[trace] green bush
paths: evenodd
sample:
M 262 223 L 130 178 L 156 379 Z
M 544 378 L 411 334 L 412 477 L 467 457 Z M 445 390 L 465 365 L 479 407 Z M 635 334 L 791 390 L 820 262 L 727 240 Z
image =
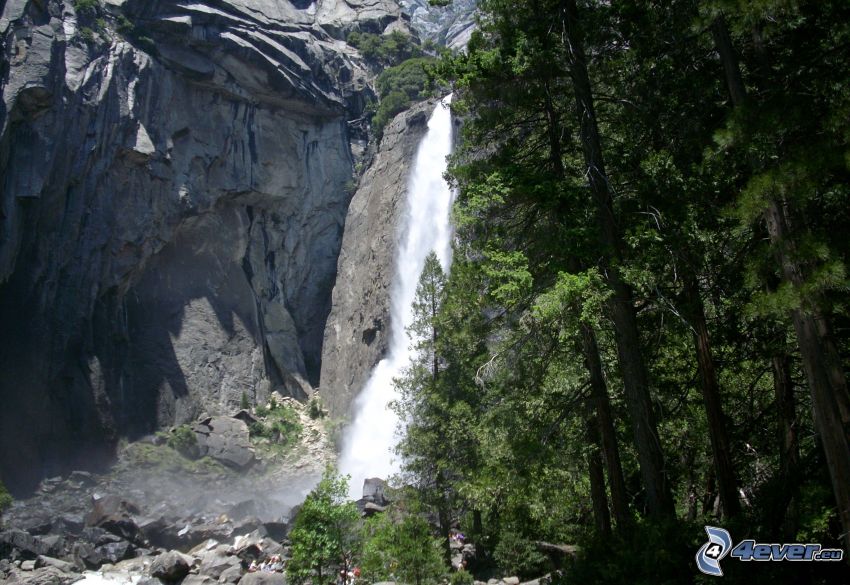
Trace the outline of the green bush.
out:
M 241 395 L 240 404 L 240 409 L 243 410 L 247 410 L 251 407 L 250 406 L 248 399 L 247 394 L 243 391 Z
M 441 541 L 432 534 L 431 529 L 426 520 L 414 510 L 403 513 L 399 518 L 388 512 L 374 517 L 368 520 L 364 526 L 364 541 L 361 567 L 363 571 L 363 576 L 372 582 L 381 581 L 398 581 L 415 585 L 422 585 L 440 582 L 445 570 L 442 557 Z
M 422 55 L 422 51 L 413 37 L 396 30 L 388 35 L 379 35 L 371 33 L 362 33 L 355 31 L 350 33 L 346 39 L 348 43 L 358 49 L 367 61 L 384 66 L 394 66 L 408 59 Z
M 249 424 L 249 434 L 255 438 L 265 438 L 278 445 L 289 446 L 297 442 L 301 434 L 302 428 L 297 412 L 293 408 L 283 405 L 279 405 L 272 399 L 270 408 L 262 408 L 261 414 L 261 407 L 257 407 L 257 415 L 268 420 L 264 422 L 260 421 Z
M 261 405 L 255 409 L 255 414 L 259 417 L 264 418 L 268 416 L 270 411 L 268 407 Z
M 451 574 L 449 578 L 449 585 L 474 585 L 474 578 L 470 572 L 464 571 L 458 571 Z
M 321 400 L 317 397 L 314 396 L 309 400 L 308 405 L 308 414 L 311 419 L 317 419 L 322 418 L 327 415 L 323 408 Z
M 380 74 L 376 82 L 376 87 L 380 96 L 380 100 L 372 120 L 372 128 L 376 136 L 380 138 L 386 125 L 399 113 L 409 108 L 414 102 L 432 97 L 434 93 L 434 82 L 430 74 L 429 66 L 435 62 L 432 58 L 425 57 L 410 59 L 394 67 L 388 68 Z
M 537 577 L 549 571 L 549 562 L 547 557 L 539 551 L 534 543 L 518 534 L 511 532 L 507 532 L 502 535 L 493 552 L 495 560 L 504 574 L 516 575 L 522 578 L 530 578 Z
M 86 12 L 95 13 L 99 7 L 99 0 L 74 0 L 73 4 L 75 9 L 79 13 Z
M 291 558 L 286 567 L 287 575 L 290 582 L 298 584 L 310 581 L 320 584 L 327 582 L 327 576 L 331 576 L 332 581 L 338 570 L 341 557 L 356 547 L 357 532 L 356 525 L 359 519 L 359 513 L 355 504 L 348 500 L 348 488 L 347 477 L 340 476 L 329 468 L 316 488 L 309 494 L 296 515 L 289 538 L 291 542 Z
M 0 483 L 0 514 L 11 505 L 13 501 L 13 498 L 1 480 Z
M 198 457 L 198 449 L 197 438 L 193 430 L 188 425 L 180 425 L 173 430 L 170 434 L 167 441 L 168 446 L 187 458 L 194 459 Z
M 89 27 L 81 27 L 79 30 L 79 35 L 86 43 L 90 43 L 94 42 L 95 38 L 95 32 Z

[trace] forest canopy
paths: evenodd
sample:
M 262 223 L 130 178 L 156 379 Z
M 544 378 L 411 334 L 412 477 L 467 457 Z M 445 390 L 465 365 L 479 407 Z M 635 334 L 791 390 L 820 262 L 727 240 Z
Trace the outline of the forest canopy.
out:
M 567 583 L 693 583 L 693 555 L 705 539 L 704 525 L 725 526 L 737 540 L 753 538 L 760 542 L 814 542 L 850 550 L 850 412 L 846 373 L 850 328 L 847 278 L 850 151 L 850 4 L 842 1 L 581 2 L 574 0 L 483 0 L 478 25 L 466 51 L 442 58 L 437 69 L 455 88 L 453 108 L 464 124 L 448 175 L 457 188 L 455 262 L 447 275 L 429 260 L 415 308 L 418 360 L 399 384 L 403 396 L 397 407 L 410 425 L 399 450 L 407 463 L 403 478 L 432 510 L 444 539 L 457 521 L 482 551 L 481 563 L 531 575 L 547 566 L 535 542 L 581 543 L 581 552 L 564 575 Z M 725 563 L 731 582 L 845 582 L 845 563 Z

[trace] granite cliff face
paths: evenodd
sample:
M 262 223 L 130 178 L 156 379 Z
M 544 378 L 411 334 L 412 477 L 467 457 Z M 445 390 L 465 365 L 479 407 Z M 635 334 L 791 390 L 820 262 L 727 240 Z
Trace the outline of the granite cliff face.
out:
M 345 416 L 353 399 L 366 382 L 372 369 L 383 356 L 387 349 L 389 331 L 390 291 L 399 236 L 398 231 L 399 219 L 403 211 L 408 179 L 418 146 L 427 129 L 428 118 L 435 105 L 434 100 L 419 104 L 397 116 L 384 130 L 383 139 L 372 163 L 362 178 L 350 205 L 339 259 L 337 281 L 333 292 L 332 309 L 326 325 L 323 348 L 321 376 L 322 397 L 333 415 Z
M 352 28 L 377 32 L 400 25 L 400 8 L 390 0 L 204 0 L 194 3 L 166 0 L 107 0 L 109 4 L 88 8 L 57 0 L 7 0 L 0 19 L 0 93 L 0 457 L 0 477 L 16 491 L 27 491 L 40 477 L 90 465 L 107 456 L 117 436 L 138 436 L 161 426 L 234 407 L 244 395 L 260 401 L 273 389 L 303 397 L 318 380 L 325 320 L 329 311 L 353 171 L 346 120 L 359 116 L 369 89 L 358 55 L 340 39 Z M 380 182 L 389 188 L 397 181 L 388 177 Z
M 456 49 L 460 49 L 466 45 L 475 27 L 475 12 L 478 0 L 454 0 L 448 5 L 444 7 L 435 7 L 430 5 L 428 0 L 399 0 L 405 11 L 410 17 L 411 25 L 423 39 L 430 39 L 438 45 Z

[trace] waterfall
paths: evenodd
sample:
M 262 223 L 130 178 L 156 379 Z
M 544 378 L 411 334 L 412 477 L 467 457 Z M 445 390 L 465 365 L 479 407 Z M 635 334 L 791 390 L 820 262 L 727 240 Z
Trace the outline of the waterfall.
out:
M 386 478 L 399 471 L 400 465 L 392 451 L 398 440 L 399 418 L 387 405 L 398 396 L 392 381 L 409 365 L 411 359 L 410 342 L 406 330 L 413 320 L 412 305 L 426 257 L 431 250 L 436 253 L 444 270 L 448 271 L 451 261 L 451 236 L 450 213 L 454 194 L 443 178 L 452 145 L 452 122 L 449 107 L 450 94 L 436 106 L 428 122 L 427 132 L 419 145 L 407 188 L 405 216 L 399 227 L 399 247 L 396 257 L 395 275 L 391 290 L 390 309 L 391 316 L 389 345 L 386 357 L 378 363 L 356 401 L 354 421 L 345 433 L 339 471 L 351 475 L 350 496 L 359 500 L 364 480 L 370 477 Z

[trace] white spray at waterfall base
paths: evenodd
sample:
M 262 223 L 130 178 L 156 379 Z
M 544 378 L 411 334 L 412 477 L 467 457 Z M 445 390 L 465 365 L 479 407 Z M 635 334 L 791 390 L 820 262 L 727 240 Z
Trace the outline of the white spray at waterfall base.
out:
M 437 105 L 428 122 L 428 130 L 419 145 L 408 185 L 406 200 L 406 214 L 399 228 L 399 247 L 395 261 L 395 276 L 391 291 L 390 307 L 391 319 L 388 355 L 378 364 L 355 402 L 355 415 L 351 426 L 346 430 L 340 462 L 340 471 L 351 476 L 350 496 L 359 500 L 364 480 L 370 477 L 387 478 L 400 470 L 400 463 L 392 451 L 398 441 L 399 420 L 388 404 L 399 396 L 392 381 L 401 375 L 411 362 L 411 342 L 406 330 L 413 321 L 412 303 L 427 255 L 432 251 L 436 253 L 444 270 L 448 271 L 451 261 L 451 236 L 450 214 L 454 194 L 443 178 L 452 146 L 452 122 L 449 108 L 450 94 Z

